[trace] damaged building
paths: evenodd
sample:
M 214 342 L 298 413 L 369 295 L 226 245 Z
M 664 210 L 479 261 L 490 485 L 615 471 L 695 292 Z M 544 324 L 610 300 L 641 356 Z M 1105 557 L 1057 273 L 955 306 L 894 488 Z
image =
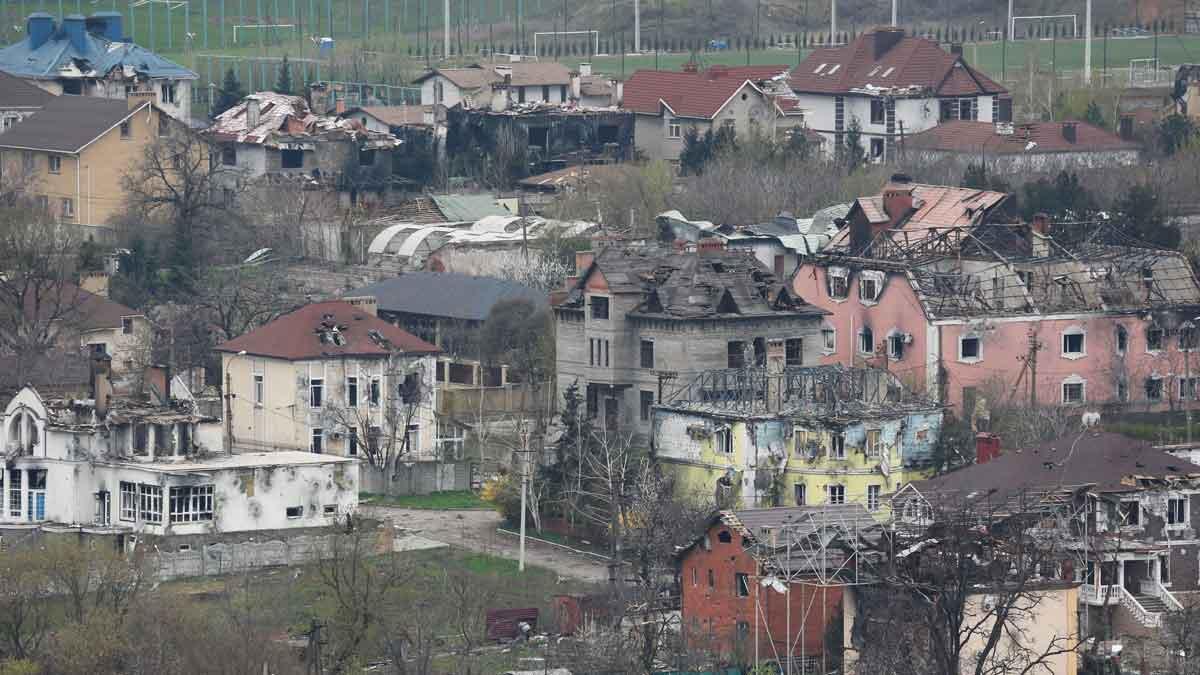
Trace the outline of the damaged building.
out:
M 143 539 L 185 548 L 203 542 L 238 540 L 239 535 L 292 532 L 328 526 L 358 506 L 358 466 L 351 460 L 305 453 L 228 452 L 223 449 L 221 420 L 207 413 L 179 378 L 169 378 L 165 368 L 149 369 L 145 386 L 139 391 L 121 391 L 108 376 L 107 357 L 95 357 L 73 386 L 61 378 L 41 389 L 25 385 L 7 400 L 3 415 L 3 469 L 0 473 L 0 534 L 20 537 L 36 531 L 109 537 L 130 548 Z
M 393 186 L 393 154 L 402 143 L 390 133 L 371 131 L 355 118 L 340 119 L 312 113 L 303 97 L 266 92 L 259 92 L 248 96 L 237 105 L 222 113 L 204 133 L 213 143 L 228 177 L 240 183 L 287 180 L 296 181 L 303 189 L 320 190 L 336 193 L 341 206 L 382 203 Z
M 833 366 L 715 369 L 701 373 L 653 409 L 653 447 L 656 460 L 673 472 L 686 493 L 733 508 L 857 504 L 878 515 L 886 506 L 886 498 L 910 480 L 929 475 L 935 467 L 934 450 L 941 432 L 942 411 L 939 405 L 905 389 L 896 376 L 884 370 Z
M 805 302 L 748 253 L 728 251 L 719 245 L 690 252 L 655 246 L 613 245 L 598 252 L 577 253 L 576 276 L 567 280 L 565 300 L 555 307 L 558 392 L 560 396 L 573 385 L 586 400 L 587 413 L 609 429 L 627 429 L 648 440 L 653 406 L 666 398 L 664 394 L 706 370 L 752 366 L 785 367 L 816 363 L 817 337 L 823 311 Z
M 1003 211 L 1007 194 L 971 189 L 917 184 L 896 175 L 877 196 L 856 199 L 841 231 L 820 254 L 806 259 L 793 278 L 793 292 L 830 311 L 822 330 L 822 362 L 881 366 L 897 372 L 909 385 L 952 407 L 964 418 L 986 419 L 993 404 L 1008 399 L 1097 410 L 1106 406 L 1151 411 L 1195 405 L 1197 379 L 1190 362 L 1198 338 L 1192 320 L 1200 307 L 1200 286 L 1185 256 L 1133 239 L 1120 228 L 1104 220 L 1080 224 L 1057 224 L 1040 215 L 1028 223 L 1012 223 Z
M 0 49 L 0 70 L 29 81 L 53 94 L 77 95 L 124 100 L 132 92 L 153 92 L 155 106 L 190 126 L 193 82 L 199 78 L 195 73 L 132 42 L 124 33 L 122 13 L 113 11 L 101 11 L 87 17 L 77 14 L 66 15 L 59 24 L 49 13 L 36 12 L 27 16 L 24 39 Z

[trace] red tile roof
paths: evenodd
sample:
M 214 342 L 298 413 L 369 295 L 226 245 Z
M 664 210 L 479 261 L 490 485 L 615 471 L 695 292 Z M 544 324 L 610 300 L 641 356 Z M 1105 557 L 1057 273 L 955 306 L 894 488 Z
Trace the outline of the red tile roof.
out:
M 625 82 L 623 108 L 637 113 L 660 114 L 663 102 L 678 116 L 703 119 L 712 119 L 729 99 L 748 83 L 769 79 L 787 71 L 787 66 L 714 67 L 700 73 L 670 71 L 638 70 Z
M 903 142 L 906 148 L 912 149 L 975 153 L 985 152 L 989 155 L 1059 152 L 1086 152 L 1136 150 L 1139 146 L 1099 127 L 1083 122 L 1045 122 L 1014 125 L 1012 134 L 997 134 L 997 125 L 987 122 L 965 121 L 951 121 L 905 138 Z M 1068 141 L 1062 132 L 1065 124 L 1075 124 L 1075 142 Z M 1035 147 L 1025 150 L 1030 142 L 1037 143 Z
M 405 331 L 345 302 L 330 301 L 306 305 L 255 330 L 217 346 L 215 350 L 235 353 L 243 350 L 250 354 L 294 361 L 349 356 L 385 356 L 391 353 L 437 353 L 439 348 Z M 333 338 L 334 327 L 342 343 Z
M 52 291 L 42 294 L 31 292 L 26 294 L 25 311 L 31 317 L 36 315 L 48 320 L 62 320 L 70 323 L 76 328 L 87 331 L 118 328 L 122 328 L 122 318 L 143 316 L 142 312 L 82 289 L 73 284 L 65 283 L 57 288 L 58 297 L 51 297 Z
M 791 84 L 794 91 L 806 93 L 842 94 L 870 86 L 879 88 L 912 87 L 927 89 L 940 96 L 955 96 L 1005 93 L 1005 88 L 968 65 L 959 56 L 948 53 L 932 41 L 903 35 L 902 31 L 894 29 L 877 29 L 861 35 L 847 46 L 816 49 L 792 71 Z

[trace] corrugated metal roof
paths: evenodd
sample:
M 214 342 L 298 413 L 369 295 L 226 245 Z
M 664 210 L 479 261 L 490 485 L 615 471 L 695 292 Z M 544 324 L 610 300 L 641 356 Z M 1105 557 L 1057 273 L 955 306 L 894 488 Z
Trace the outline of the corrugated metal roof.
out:
M 505 208 L 491 195 L 435 195 L 431 197 L 448 222 L 473 222 L 478 221 L 488 216 L 512 216 L 513 214 Z
M 376 297 L 378 310 L 477 321 L 486 319 L 494 306 L 500 302 L 517 299 L 527 300 L 539 308 L 548 307 L 548 298 L 546 294 L 509 280 L 487 277 L 478 277 L 452 273 L 410 272 L 397 277 L 359 288 L 346 293 L 346 297 L 370 295 Z

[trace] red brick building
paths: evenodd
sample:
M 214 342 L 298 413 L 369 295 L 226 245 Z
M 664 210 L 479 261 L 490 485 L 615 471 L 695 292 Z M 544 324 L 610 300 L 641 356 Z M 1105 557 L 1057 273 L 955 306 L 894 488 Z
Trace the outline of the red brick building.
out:
M 760 661 L 783 661 L 787 658 L 789 641 L 794 662 L 821 665 L 825 650 L 825 635 L 832 622 L 840 633 L 842 595 L 845 584 L 851 582 L 857 553 L 836 543 L 858 541 L 857 531 L 878 527 L 875 521 L 860 504 L 721 511 L 709 521 L 705 533 L 679 554 L 682 626 L 688 645 L 748 662 L 757 656 Z

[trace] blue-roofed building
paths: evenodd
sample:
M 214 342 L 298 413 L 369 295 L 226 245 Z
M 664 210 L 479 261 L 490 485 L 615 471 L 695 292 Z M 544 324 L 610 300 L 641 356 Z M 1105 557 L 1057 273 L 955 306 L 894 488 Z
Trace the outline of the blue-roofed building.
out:
M 190 123 L 192 85 L 198 76 L 190 70 L 131 42 L 123 33 L 121 13 L 105 11 L 86 17 L 76 14 L 68 15 L 58 24 L 50 13 L 36 12 L 27 17 L 25 38 L 0 50 L 0 70 L 26 80 L 55 95 L 80 95 L 123 100 L 129 92 L 154 91 L 158 108 L 179 120 Z

